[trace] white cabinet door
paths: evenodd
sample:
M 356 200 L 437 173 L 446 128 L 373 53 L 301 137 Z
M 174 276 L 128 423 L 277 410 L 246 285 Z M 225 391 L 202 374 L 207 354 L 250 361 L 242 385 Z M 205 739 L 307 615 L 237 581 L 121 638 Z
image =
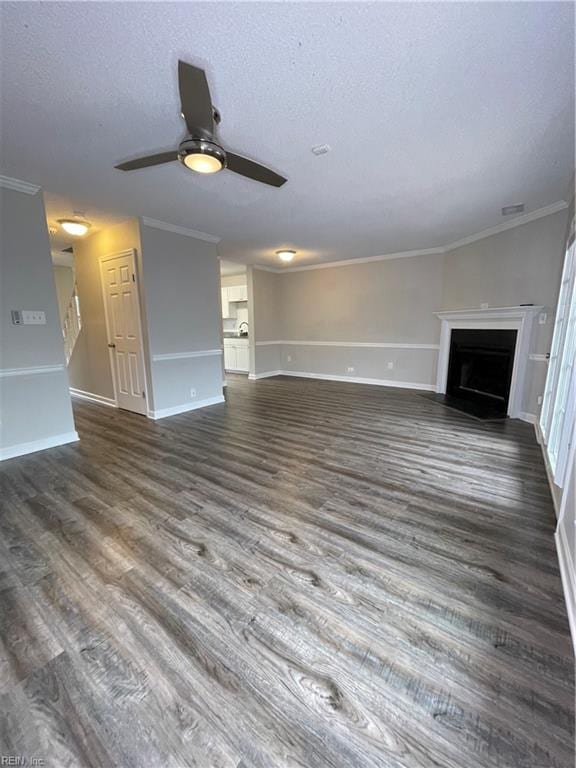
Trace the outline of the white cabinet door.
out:
M 224 348 L 224 362 L 225 370 L 236 370 L 236 347 L 225 343 Z
M 229 318 L 229 303 L 228 288 L 224 287 L 221 288 L 222 304 L 222 318 Z
M 244 371 L 248 372 L 249 368 L 249 349 L 247 344 L 243 344 L 236 347 L 236 358 L 237 370 Z
M 238 286 L 238 296 L 237 300 L 240 301 L 247 301 L 248 296 L 247 295 L 247 286 L 245 285 L 241 285 L 243 286 Z

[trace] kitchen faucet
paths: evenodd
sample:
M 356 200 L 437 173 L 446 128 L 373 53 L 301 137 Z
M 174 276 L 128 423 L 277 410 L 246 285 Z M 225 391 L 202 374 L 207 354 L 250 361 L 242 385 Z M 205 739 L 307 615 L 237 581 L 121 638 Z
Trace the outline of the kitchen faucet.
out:
M 239 336 L 248 336 L 249 329 L 249 325 L 248 322 L 244 321 L 239 324 L 238 329 Z M 244 331 L 242 330 L 242 326 L 246 326 L 246 330 Z

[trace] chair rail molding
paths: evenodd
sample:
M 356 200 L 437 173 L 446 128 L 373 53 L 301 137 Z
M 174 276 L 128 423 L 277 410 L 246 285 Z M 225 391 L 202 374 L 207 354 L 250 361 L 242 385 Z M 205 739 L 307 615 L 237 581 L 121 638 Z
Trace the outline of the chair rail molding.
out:
M 513 368 L 508 409 L 508 415 L 512 418 L 522 418 L 522 398 L 534 318 L 545 307 L 531 305 L 480 309 L 447 310 L 434 313 L 441 322 L 440 343 L 437 372 L 436 393 L 446 393 L 451 337 L 452 329 L 513 329 L 517 331 Z

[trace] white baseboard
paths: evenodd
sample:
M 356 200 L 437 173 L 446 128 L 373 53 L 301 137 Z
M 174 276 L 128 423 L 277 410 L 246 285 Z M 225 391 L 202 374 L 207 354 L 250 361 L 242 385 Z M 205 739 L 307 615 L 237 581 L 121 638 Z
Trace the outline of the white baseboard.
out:
M 175 415 L 217 404 L 224 403 L 225 399 L 223 395 L 213 397 L 197 401 L 192 401 L 168 408 L 148 412 L 148 416 L 153 419 L 156 420 Z
M 249 374 L 248 379 L 253 381 L 265 378 L 274 377 L 274 376 L 283 375 L 284 371 L 278 370 L 276 371 L 270 371 L 257 374 Z
M 570 556 L 570 552 L 564 528 L 561 524 L 556 532 L 555 538 L 563 588 L 572 639 L 575 652 L 576 654 L 576 574 Z
M 59 446 L 78 441 L 79 437 L 75 430 L 70 432 L 61 434 L 39 440 L 14 445 L 0 449 L 0 461 L 9 459 Z
M 102 396 L 70 387 L 70 393 L 72 397 L 79 399 L 104 405 L 111 407 L 118 407 L 117 402 L 113 399 Z
M 321 374 L 306 372 L 285 371 L 273 372 L 267 375 L 283 375 L 295 377 L 304 378 L 362 384 L 409 389 L 429 391 L 435 391 L 435 385 L 422 383 L 369 378 L 356 377 L 343 375 Z
M 535 414 L 533 414 L 525 412 L 521 412 L 518 414 L 518 418 L 528 423 L 536 425 L 538 418 Z

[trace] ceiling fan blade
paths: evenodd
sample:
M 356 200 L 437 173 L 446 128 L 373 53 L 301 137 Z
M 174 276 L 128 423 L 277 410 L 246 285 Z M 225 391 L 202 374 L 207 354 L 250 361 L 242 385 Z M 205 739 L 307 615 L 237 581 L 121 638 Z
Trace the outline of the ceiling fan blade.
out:
M 287 179 L 258 163 L 233 153 L 226 151 L 226 165 L 227 169 L 256 181 L 280 188 L 287 180 Z
M 176 151 L 171 151 L 143 157 L 139 158 L 120 164 L 114 167 L 119 170 L 128 171 L 166 163 L 177 160 L 178 156 Z
M 180 60 L 178 64 L 178 78 L 182 112 L 189 132 L 195 138 L 212 138 L 214 127 L 214 113 L 209 88 L 204 70 L 200 69 Z

